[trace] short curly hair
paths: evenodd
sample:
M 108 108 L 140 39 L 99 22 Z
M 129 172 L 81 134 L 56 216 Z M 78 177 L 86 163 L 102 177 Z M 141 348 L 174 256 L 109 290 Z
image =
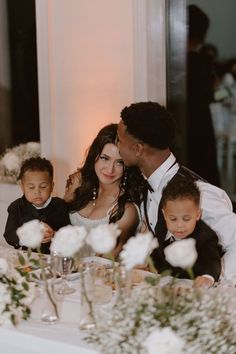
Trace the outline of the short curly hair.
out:
M 161 204 L 162 202 L 162 207 L 165 207 L 167 202 L 169 201 L 173 201 L 181 199 L 188 199 L 192 200 L 195 204 L 199 206 L 200 204 L 200 191 L 196 184 L 194 180 L 177 174 L 172 178 L 163 190 L 162 193 L 162 197 Z
M 48 172 L 48 174 L 51 180 L 53 180 L 53 167 L 51 162 L 45 158 L 39 157 L 33 157 L 23 161 L 20 172 L 19 177 L 19 179 L 22 179 L 27 171 L 35 171 Z
M 154 148 L 163 150 L 168 148 L 172 148 L 174 144 L 175 134 L 175 123 L 170 113 L 162 106 L 156 102 L 141 102 L 137 103 L 134 103 L 129 106 L 124 108 L 121 112 L 121 117 L 123 121 L 127 128 L 127 131 L 129 134 Z

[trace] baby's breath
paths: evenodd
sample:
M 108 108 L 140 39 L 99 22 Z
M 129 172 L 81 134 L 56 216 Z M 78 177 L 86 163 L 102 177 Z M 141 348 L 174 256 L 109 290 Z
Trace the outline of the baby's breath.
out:
M 100 325 L 88 336 L 87 340 L 98 345 L 101 353 L 108 354 L 127 354 L 135 353 L 146 354 L 147 351 L 144 346 L 145 339 L 155 330 L 168 327 L 174 331 L 178 337 L 183 339 L 185 343 L 184 353 L 203 354 L 235 353 L 236 341 L 235 313 L 232 294 L 228 294 L 221 289 L 215 289 L 202 291 L 190 289 L 179 293 L 173 285 L 167 285 L 162 287 L 146 285 L 135 289 L 132 298 L 121 298 Z M 156 353 L 159 353 L 158 348 L 156 348 Z

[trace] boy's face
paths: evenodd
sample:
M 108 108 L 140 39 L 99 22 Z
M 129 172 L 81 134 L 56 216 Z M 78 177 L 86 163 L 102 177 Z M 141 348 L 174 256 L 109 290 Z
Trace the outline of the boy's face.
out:
M 28 201 L 38 207 L 40 207 L 44 205 L 44 204 L 50 196 L 52 192 L 54 185 L 49 176 L 48 172 L 44 171 L 26 171 L 20 183 L 22 191 L 24 195 L 27 200 Z
M 197 221 L 201 218 L 201 211 L 199 207 L 193 200 L 189 199 L 178 199 L 174 201 L 167 201 L 166 205 L 162 210 L 167 226 L 167 228 L 173 236 L 174 235 L 177 239 L 184 239 L 193 232 Z

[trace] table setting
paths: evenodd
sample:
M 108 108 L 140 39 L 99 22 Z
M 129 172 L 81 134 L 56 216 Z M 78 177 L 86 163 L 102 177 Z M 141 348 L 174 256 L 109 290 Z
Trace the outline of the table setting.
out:
M 149 255 L 157 245 L 151 233 L 139 234 L 129 239 L 120 255 L 119 261 L 115 261 L 111 256 L 112 249 L 114 249 L 119 232 L 118 228 L 113 224 L 98 226 L 91 239 L 84 229 L 70 225 L 61 229 L 56 233 L 52 242 L 50 255 L 43 255 L 39 252 L 31 252 L 30 249 L 37 249 L 40 244 L 40 228 L 36 220 L 29 225 L 25 224 L 19 235 L 22 246 L 29 247 L 28 251 L 20 251 L 0 246 L 0 281 L 7 289 L 5 280 L 9 280 L 18 268 L 19 277 L 17 281 L 12 283 L 11 294 L 17 289 L 19 296 L 14 304 L 16 308 L 21 310 L 20 315 L 9 304 L 4 308 L 0 306 L 0 344 L 6 354 L 12 354 L 17 349 L 18 353 L 48 353 L 55 349 L 59 353 L 105 354 L 132 353 L 148 354 L 173 352 L 178 353 L 216 353 L 220 352 L 235 353 L 235 338 L 236 330 L 234 322 L 235 314 L 235 288 L 226 283 L 211 289 L 194 290 L 192 279 L 176 279 L 166 274 L 161 275 L 154 272 L 152 260 Z M 79 251 L 86 241 L 91 244 L 95 253 L 106 255 L 102 257 L 95 256 L 78 258 Z M 152 272 L 140 268 L 141 264 L 148 265 Z M 24 239 L 28 232 L 30 236 L 30 247 Z M 102 245 L 100 238 L 109 240 Z M 32 243 L 32 235 L 35 235 L 36 243 Z M 6 298 L 11 304 L 12 295 Z M 7 312 L 7 321 L 3 321 Z M 16 321 L 11 321 L 14 314 Z M 17 340 L 12 341 L 13 334 Z M 18 284 L 23 284 L 18 290 Z M 24 237 L 21 241 L 21 232 Z

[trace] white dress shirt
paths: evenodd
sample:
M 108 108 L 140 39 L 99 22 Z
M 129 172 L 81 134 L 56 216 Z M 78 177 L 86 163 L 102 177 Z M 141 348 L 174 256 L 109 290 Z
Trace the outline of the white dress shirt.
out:
M 232 210 L 232 204 L 228 196 L 225 191 L 211 184 L 199 180 L 197 183 L 201 193 L 201 198 L 202 220 L 206 222 L 217 234 L 221 244 L 226 252 L 223 258 L 223 266 L 221 278 L 229 279 L 236 278 L 236 215 Z M 147 211 L 150 227 L 154 230 L 157 221 L 159 204 L 162 194 L 162 190 L 170 180 L 177 172 L 179 168 L 179 163 L 175 163 L 176 159 L 172 153 L 171 153 L 167 160 L 158 168 L 153 173 L 147 180 L 155 192 L 148 192 L 147 199 Z

